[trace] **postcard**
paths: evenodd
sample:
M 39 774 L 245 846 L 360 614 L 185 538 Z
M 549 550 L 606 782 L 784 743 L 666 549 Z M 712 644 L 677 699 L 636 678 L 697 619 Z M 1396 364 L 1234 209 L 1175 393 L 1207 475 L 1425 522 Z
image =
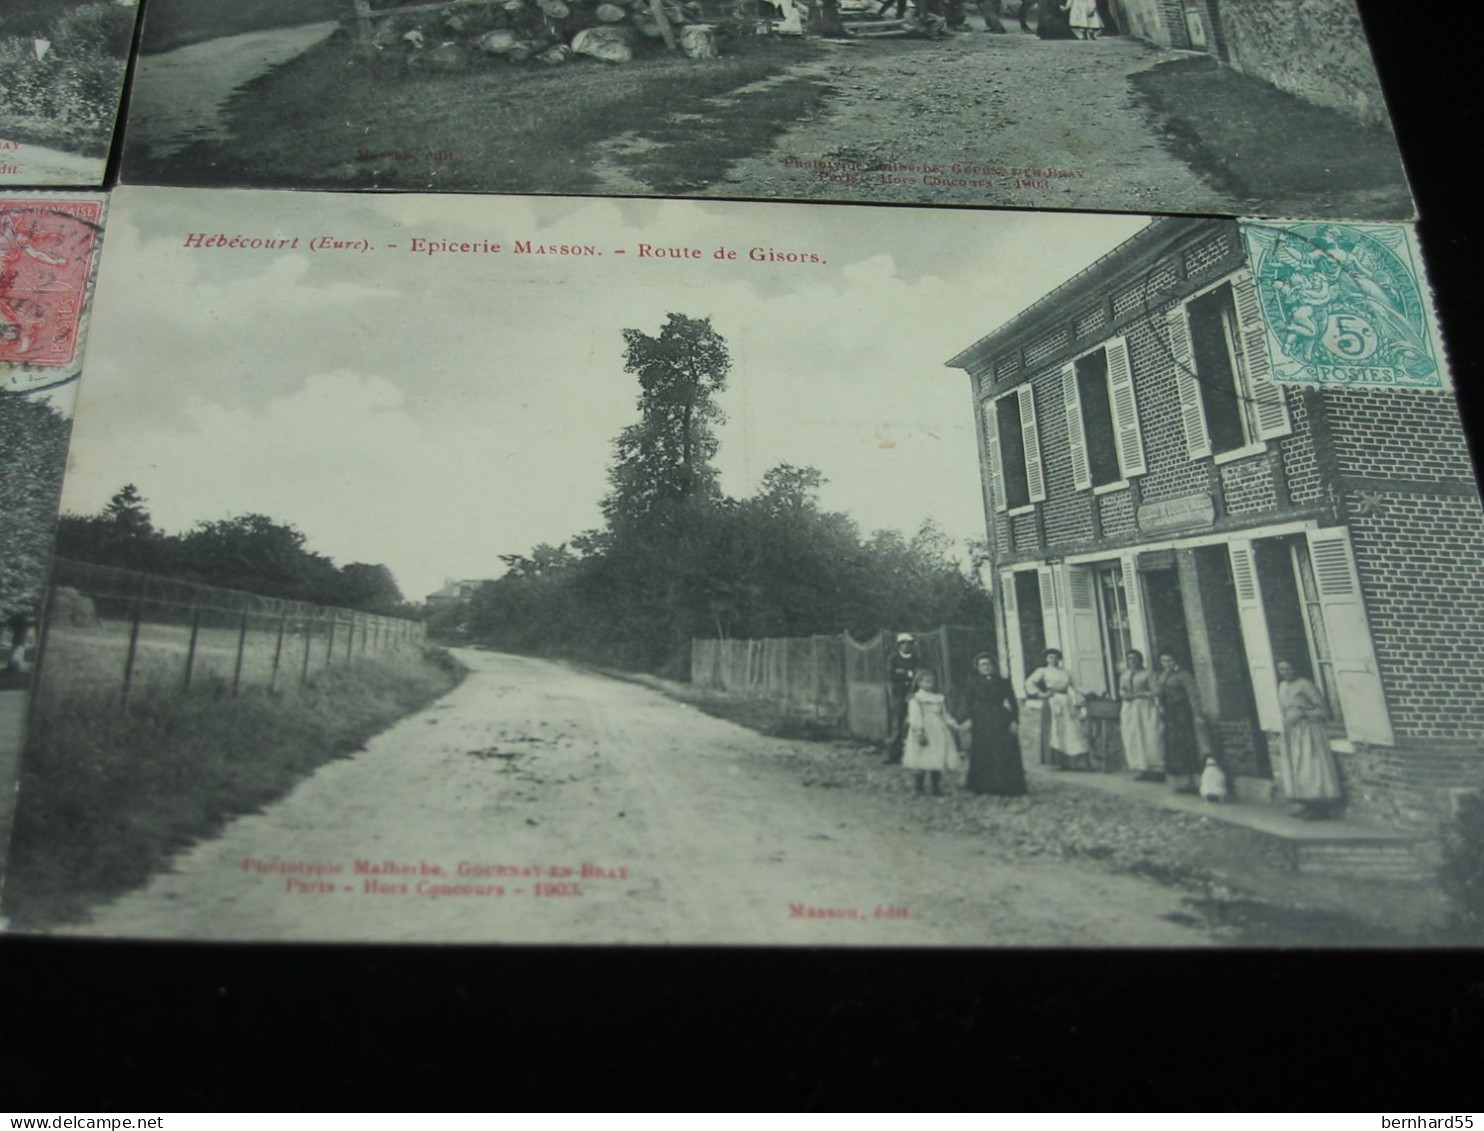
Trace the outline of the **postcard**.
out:
M 637 195 L 1408 221 L 1415 212 L 1354 0 L 1253 5 L 1232 0 L 1025 0 L 868 0 L 782 0 L 741 7 L 704 0 L 461 0 L 455 4 L 306 0 L 239 5 L 216 0 L 151 0 L 133 84 L 122 171 L 124 183 L 181 186 L 586 195 Z
M 42 614 L 76 388 L 106 204 L 105 197 L 33 193 L 0 195 L 0 447 L 6 468 L 0 479 L 0 871 L 7 843 Z
M 136 0 L 8 0 L 0 18 L 0 132 L 0 192 L 6 188 L 97 187 L 103 183 L 133 41 L 138 10 Z
M 77 421 L 4 897 L 13 932 L 201 940 L 837 946 L 1104 946 L 1405 945 L 1470 937 L 1467 822 L 1478 810 L 1484 519 L 1412 230 L 1400 225 L 924 210 L 691 201 L 210 191 L 138 187 L 115 193 Z

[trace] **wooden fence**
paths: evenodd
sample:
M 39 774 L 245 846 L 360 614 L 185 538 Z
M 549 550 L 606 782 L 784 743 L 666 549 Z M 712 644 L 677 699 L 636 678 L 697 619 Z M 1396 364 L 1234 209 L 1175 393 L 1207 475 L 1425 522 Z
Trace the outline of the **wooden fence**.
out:
M 211 587 L 169 578 L 59 559 L 56 563 L 38 654 L 38 694 L 63 694 L 101 690 L 117 694 L 121 702 L 144 690 L 184 695 L 204 689 L 234 696 L 253 686 L 272 692 L 307 684 L 318 672 L 396 651 L 422 648 L 425 634 L 422 622 Z
M 894 647 L 895 633 L 882 630 L 862 643 L 847 634 L 765 639 L 697 639 L 692 641 L 691 682 L 696 686 L 769 701 L 791 713 L 811 717 L 843 734 L 874 741 L 888 737 L 887 661 Z M 939 689 L 951 695 L 969 670 L 974 654 L 993 651 L 993 636 L 987 629 L 944 626 L 925 632 L 914 632 L 920 666 L 932 667 L 939 676 Z

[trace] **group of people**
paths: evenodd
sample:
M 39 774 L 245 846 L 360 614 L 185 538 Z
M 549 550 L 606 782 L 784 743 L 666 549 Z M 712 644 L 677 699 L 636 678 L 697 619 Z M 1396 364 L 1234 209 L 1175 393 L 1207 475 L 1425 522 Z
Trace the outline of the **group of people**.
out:
M 1015 691 L 989 654 L 977 655 L 965 685 L 950 699 L 938 691 L 935 671 L 919 665 L 913 637 L 900 633 L 888 670 L 890 740 L 887 760 L 913 772 L 915 792 L 941 794 L 944 775 L 961 769 L 963 751 L 968 759 L 966 788 L 975 793 L 1016 796 L 1027 792 L 1018 734 L 1019 714 Z M 1168 782 L 1176 792 L 1221 801 L 1228 792 L 1228 779 L 1213 749 L 1197 682 L 1171 650 L 1160 651 L 1157 671 L 1150 671 L 1141 652 L 1129 650 L 1119 682 L 1119 730 L 1127 767 L 1139 782 Z M 1277 664 L 1284 733 L 1277 766 L 1284 796 L 1296 806 L 1295 815 L 1314 820 L 1336 814 L 1344 799 L 1329 741 L 1327 704 L 1317 686 L 1286 659 Z M 1026 677 L 1026 697 L 1042 703 L 1041 762 L 1059 770 L 1093 769 L 1084 718 L 1086 698 L 1074 683 L 1058 648 L 1048 648 L 1042 665 Z
M 971 792 L 1004 796 L 1023 796 L 1027 790 L 1018 737 L 1018 703 L 1010 681 L 999 675 L 994 658 L 985 652 L 974 657 L 971 674 L 951 699 L 938 691 L 936 674 L 931 668 L 919 666 L 913 637 L 900 633 L 889 667 L 889 721 L 891 734 L 887 759 L 913 772 L 915 793 L 941 794 L 944 775 L 963 769 L 963 753 L 967 754 L 966 788 Z
M 968 30 L 967 0 L 912 0 L 915 23 L 919 32 L 934 38 L 949 37 L 952 32 Z M 1073 38 L 1087 40 L 1096 39 L 1105 29 L 1106 23 L 1099 11 L 1099 0 L 1063 0 L 1054 5 L 1055 15 L 1065 22 Z M 1008 4 L 1013 2 L 1017 9 L 1015 16 L 1022 31 L 1033 31 L 1027 16 L 1037 7 L 1036 0 L 978 0 L 978 7 L 985 26 L 984 32 L 1005 33 L 1005 19 L 1011 18 L 1006 10 Z M 894 7 L 897 20 L 905 17 L 908 0 L 883 0 L 878 10 L 878 15 L 884 15 Z

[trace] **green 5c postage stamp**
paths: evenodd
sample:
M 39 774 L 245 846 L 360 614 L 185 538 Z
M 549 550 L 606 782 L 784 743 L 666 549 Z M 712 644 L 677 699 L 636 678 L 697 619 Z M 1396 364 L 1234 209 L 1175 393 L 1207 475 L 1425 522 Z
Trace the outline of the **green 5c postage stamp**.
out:
M 1436 389 L 1444 387 L 1442 354 L 1422 273 L 1420 255 L 1409 229 L 1402 225 L 1323 222 L 1281 223 L 1243 222 L 1242 229 L 1266 327 L 1274 380 L 1284 384 L 1331 386 L 1373 386 Z

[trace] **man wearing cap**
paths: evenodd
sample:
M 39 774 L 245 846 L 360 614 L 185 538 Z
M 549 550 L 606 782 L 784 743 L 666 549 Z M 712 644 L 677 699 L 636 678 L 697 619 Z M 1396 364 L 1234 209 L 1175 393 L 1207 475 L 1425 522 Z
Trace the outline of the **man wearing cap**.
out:
M 914 690 L 918 661 L 914 636 L 904 632 L 896 635 L 896 648 L 888 660 L 888 723 L 889 743 L 886 764 L 901 764 L 907 728 L 907 703 Z

